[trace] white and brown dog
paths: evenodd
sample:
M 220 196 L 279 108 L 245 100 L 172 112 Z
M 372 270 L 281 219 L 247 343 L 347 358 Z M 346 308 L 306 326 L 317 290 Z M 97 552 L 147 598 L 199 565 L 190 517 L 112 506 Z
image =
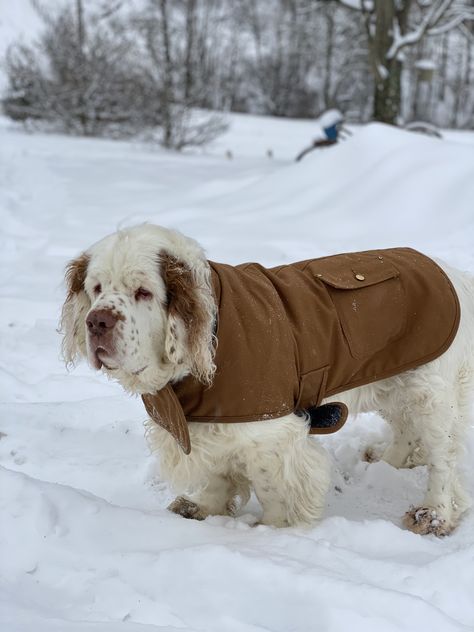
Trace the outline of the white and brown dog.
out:
M 82 355 L 97 370 L 101 369 L 133 394 L 153 393 L 190 375 L 207 384 L 213 381 L 215 344 L 214 326 L 217 310 L 211 286 L 211 271 L 202 249 L 196 242 L 174 231 L 151 225 L 142 225 L 107 236 L 69 264 L 66 274 L 68 293 L 62 312 L 63 354 L 68 365 Z M 147 423 L 147 435 L 152 451 L 159 453 L 161 473 L 179 495 L 169 508 L 184 516 L 202 519 L 208 515 L 233 513 L 239 499 L 245 505 L 253 488 L 263 508 L 262 523 L 280 526 L 311 523 L 321 517 L 330 477 L 327 456 L 316 440 L 308 436 L 307 420 L 295 414 L 287 414 L 269 423 L 188 423 L 193 450 L 186 456 L 170 434 L 151 420 Z M 472 277 L 443 266 L 457 293 L 461 307 L 461 320 L 455 340 L 442 356 L 415 369 L 338 394 L 336 400 L 345 403 L 353 413 L 377 411 L 392 425 L 393 439 L 381 458 L 398 469 L 427 464 L 429 471 L 428 491 L 422 505 L 406 513 L 405 524 L 416 533 L 448 534 L 455 527 L 470 501 L 459 477 L 458 467 L 469 418 L 470 397 L 474 379 L 474 283 Z M 183 264 L 179 278 L 173 280 L 174 302 L 170 309 L 169 280 L 161 264 L 168 257 Z

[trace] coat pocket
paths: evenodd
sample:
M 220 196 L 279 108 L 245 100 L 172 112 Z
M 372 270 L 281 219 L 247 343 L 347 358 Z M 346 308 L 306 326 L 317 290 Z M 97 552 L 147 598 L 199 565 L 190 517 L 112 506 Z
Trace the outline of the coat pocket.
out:
M 407 316 L 407 306 L 398 269 L 384 259 L 383 255 L 363 254 L 350 254 L 322 260 L 320 264 L 316 262 L 311 266 L 315 276 L 325 284 L 335 308 L 352 357 L 356 359 L 365 359 L 384 349 L 389 343 L 402 335 L 405 329 Z

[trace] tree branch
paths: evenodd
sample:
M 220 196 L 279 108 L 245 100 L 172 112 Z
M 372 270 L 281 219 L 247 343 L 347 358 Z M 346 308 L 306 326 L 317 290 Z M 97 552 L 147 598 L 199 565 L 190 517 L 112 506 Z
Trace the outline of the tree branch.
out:
M 401 50 L 407 46 L 410 46 L 419 42 L 429 29 L 435 27 L 451 6 L 454 0 L 437 0 L 431 7 L 415 30 L 401 36 L 400 30 L 396 20 L 394 24 L 393 42 L 386 54 L 386 58 L 390 60 L 395 58 Z

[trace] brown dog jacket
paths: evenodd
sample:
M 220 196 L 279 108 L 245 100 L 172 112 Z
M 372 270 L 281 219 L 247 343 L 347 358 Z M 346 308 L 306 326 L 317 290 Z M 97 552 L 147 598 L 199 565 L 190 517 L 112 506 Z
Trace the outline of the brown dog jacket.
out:
M 323 399 L 349 389 L 383 379 L 416 367 L 437 358 L 449 347 L 455 336 L 460 318 L 460 307 L 456 293 L 446 274 L 434 261 L 412 249 L 397 248 L 330 256 L 267 269 L 255 263 L 232 266 L 210 262 L 213 288 L 218 306 L 216 372 L 211 387 L 203 386 L 192 375 L 155 393 L 142 396 L 147 411 L 151 418 L 174 436 L 187 454 L 191 449 L 187 422 L 238 422 L 266 421 L 319 405 Z M 312 433 L 328 432 L 327 429 L 311 428 Z M 341 428 L 344 418 L 333 429 Z

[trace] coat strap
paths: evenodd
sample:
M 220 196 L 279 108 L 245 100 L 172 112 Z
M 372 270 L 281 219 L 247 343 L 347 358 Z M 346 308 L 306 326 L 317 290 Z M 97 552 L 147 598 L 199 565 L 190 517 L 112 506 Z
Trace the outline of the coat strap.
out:
M 330 434 L 336 432 L 342 428 L 346 421 L 348 416 L 348 410 L 345 404 L 338 402 L 333 402 L 319 406 L 314 406 L 303 411 L 309 415 L 310 427 L 309 434 Z
M 154 394 L 146 394 L 142 395 L 142 399 L 148 414 L 153 421 L 166 430 L 175 438 L 185 454 L 191 453 L 191 445 L 188 426 L 182 407 L 170 383 L 165 387 Z

